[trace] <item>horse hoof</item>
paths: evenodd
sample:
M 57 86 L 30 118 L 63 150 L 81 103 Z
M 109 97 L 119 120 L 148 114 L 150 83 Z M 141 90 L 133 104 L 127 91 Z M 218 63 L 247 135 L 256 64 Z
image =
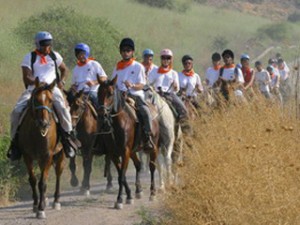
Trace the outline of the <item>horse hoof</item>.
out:
M 114 208 L 119 210 L 122 209 L 123 209 L 123 204 L 121 203 L 116 202 Z
M 85 197 L 90 197 L 90 191 L 89 190 L 85 190 L 83 194 L 84 194 Z
M 40 210 L 36 213 L 36 217 L 39 219 L 46 219 L 46 216 L 45 211 L 40 211 Z
M 134 199 L 127 199 L 126 201 L 126 205 L 127 204 L 131 205 L 134 204 Z
M 76 177 L 72 177 L 70 183 L 72 187 L 77 187 L 79 183 L 78 178 Z
M 61 210 L 61 204 L 58 202 L 54 202 L 52 208 L 56 210 Z
M 38 205 L 33 205 L 33 212 L 36 213 L 38 212 Z
M 156 197 L 153 195 L 152 194 L 149 198 L 149 201 L 155 201 Z
M 166 191 L 164 186 L 163 186 L 158 189 L 158 193 L 160 193 L 164 194 Z
M 90 195 L 90 190 L 83 187 L 81 187 L 79 192 L 83 195 L 87 197 L 91 196 Z
M 107 193 L 111 193 L 112 191 L 113 185 L 111 184 L 112 185 L 107 185 L 106 187 L 106 191 Z
M 138 192 L 140 193 L 136 193 L 135 196 L 137 199 L 141 199 L 143 195 L 143 192 Z

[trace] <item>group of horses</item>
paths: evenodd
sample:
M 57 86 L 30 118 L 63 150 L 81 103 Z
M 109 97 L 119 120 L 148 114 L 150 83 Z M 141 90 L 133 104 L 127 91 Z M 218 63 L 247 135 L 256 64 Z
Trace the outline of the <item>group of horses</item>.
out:
M 180 123 L 176 119 L 171 108 L 162 97 L 154 91 L 150 90 L 146 91 L 146 99 L 152 115 L 152 133 L 154 149 L 145 151 L 143 147 L 143 129 L 133 103 L 126 93 L 120 91 L 115 88 L 117 76 L 115 79 L 103 82 L 99 81 L 100 85 L 98 91 L 98 108 L 94 107 L 86 94 L 82 92 L 76 93 L 69 102 L 73 128 L 76 132 L 78 138 L 81 142 L 81 151 L 84 173 L 81 188 L 88 196 L 90 188 L 90 176 L 92 169 L 92 162 L 94 155 L 105 155 L 104 173 L 107 177 L 107 189 L 112 188 L 112 176 L 110 170 L 111 161 L 115 165 L 118 175 L 119 192 L 115 204 L 115 208 L 119 209 L 123 208 L 122 192 L 124 187 L 126 194 L 126 203 L 130 204 L 134 201 L 126 177 L 126 172 L 131 158 L 136 169 L 135 198 L 142 198 L 142 188 L 140 179 L 142 164 L 137 152 L 144 151 L 149 157 L 148 163 L 151 177 L 150 200 L 154 199 L 156 195 L 156 186 L 154 176 L 157 167 L 159 174 L 159 189 L 165 189 L 165 182 L 176 182 L 177 176 L 176 167 L 182 160 L 183 136 Z M 35 86 L 23 120 L 19 128 L 18 146 L 22 152 L 29 176 L 29 181 L 33 194 L 33 208 L 37 218 L 45 218 L 46 194 L 48 174 L 50 167 L 54 165 L 56 176 L 56 185 L 53 208 L 60 209 L 60 178 L 64 168 L 65 155 L 60 142 L 59 126 L 53 105 L 52 90 L 55 85 L 55 81 L 49 85 L 39 82 L 38 77 L 35 82 Z M 72 174 L 70 182 L 72 186 L 77 186 L 79 182 L 76 173 L 76 159 L 71 157 L 69 165 Z M 41 174 L 38 184 L 39 197 L 37 191 L 37 179 L 34 173 L 34 160 L 38 162 Z M 186 101 L 187 108 L 194 110 L 192 104 Z M 189 116 L 196 116 L 190 111 Z

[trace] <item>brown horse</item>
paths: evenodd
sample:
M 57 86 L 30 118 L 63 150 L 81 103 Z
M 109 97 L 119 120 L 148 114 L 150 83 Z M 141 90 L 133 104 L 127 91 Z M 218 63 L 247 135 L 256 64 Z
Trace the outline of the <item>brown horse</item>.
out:
M 100 82 L 100 86 L 98 90 L 99 111 L 98 116 L 98 127 L 101 139 L 101 145 L 105 148 L 116 167 L 118 172 L 118 178 L 119 190 L 117 200 L 115 204 L 115 208 L 120 209 L 123 207 L 123 202 L 122 197 L 123 187 L 124 185 L 127 197 L 126 203 L 130 205 L 133 201 L 130 188 L 126 179 L 126 173 L 130 157 L 132 159 L 136 170 L 136 197 L 139 199 L 142 191 L 140 181 L 140 176 L 141 164 L 136 153 L 136 149 L 140 146 L 142 138 L 139 123 L 137 123 L 133 113 L 124 99 L 123 93 L 115 89 L 115 84 L 117 80 L 116 76 L 112 81 Z M 158 153 L 157 143 L 158 145 L 159 127 L 158 122 L 155 118 L 152 122 L 152 128 L 153 140 L 155 147 L 150 153 L 150 161 L 149 165 L 151 174 L 150 201 L 155 197 L 156 192 L 154 176 L 155 168 L 155 164 Z
M 68 99 L 70 106 L 70 111 L 72 119 L 72 123 L 73 129 L 77 131 L 77 136 L 81 143 L 81 152 L 83 159 L 83 165 L 84 173 L 81 188 L 85 195 L 89 196 L 90 192 L 90 175 L 92 171 L 92 163 L 94 154 L 92 150 L 96 138 L 97 128 L 97 113 L 87 95 L 81 91 L 78 93 L 72 93 L 72 91 L 67 92 Z M 110 167 L 111 162 L 108 156 L 104 151 L 102 154 L 105 154 L 105 177 L 107 177 L 107 183 L 106 190 L 109 191 L 112 187 L 112 177 Z M 78 185 L 78 179 L 76 175 L 76 162 L 75 157 L 70 159 L 69 167 L 72 175 L 71 180 L 71 185 L 75 187 Z
M 36 214 L 37 218 L 45 218 L 46 216 L 44 211 L 45 207 L 45 195 L 47 186 L 48 172 L 52 164 L 55 164 L 56 180 L 56 188 L 54 196 L 54 201 L 53 208 L 60 209 L 59 196 L 60 198 L 60 177 L 62 173 L 64 164 L 63 163 L 65 156 L 61 146 L 59 143 L 59 138 L 57 132 L 57 125 L 54 116 L 52 91 L 55 85 L 55 80 L 52 84 L 48 85 L 40 83 L 38 77 L 35 81 L 35 89 L 33 90 L 31 98 L 28 105 L 28 109 L 22 123 L 19 128 L 18 146 L 23 154 L 23 158 L 27 168 L 29 176 L 29 180 L 33 194 L 33 209 Z M 38 200 L 37 188 L 36 188 L 37 180 L 34 173 L 34 168 L 33 161 L 37 161 L 41 172 L 40 179 L 38 185 L 40 195 Z

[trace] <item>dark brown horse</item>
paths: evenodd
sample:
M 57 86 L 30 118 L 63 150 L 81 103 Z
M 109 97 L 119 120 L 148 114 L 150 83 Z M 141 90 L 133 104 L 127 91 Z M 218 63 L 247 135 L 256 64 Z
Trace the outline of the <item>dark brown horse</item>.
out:
M 90 175 L 92 171 L 92 163 L 94 154 L 92 150 L 96 138 L 97 128 L 97 113 L 94 107 L 89 99 L 88 95 L 83 93 L 83 91 L 77 93 L 73 93 L 71 91 L 66 94 L 71 97 L 68 98 L 70 106 L 70 111 L 72 118 L 72 123 L 73 129 L 77 131 L 77 136 L 81 143 L 81 152 L 83 160 L 83 167 L 84 171 L 82 183 L 81 188 L 85 195 L 89 196 L 90 184 Z M 105 154 L 105 177 L 107 177 L 107 186 L 106 188 L 108 192 L 112 187 L 112 177 L 110 167 L 111 162 L 108 156 L 104 151 L 102 154 Z M 75 157 L 70 159 L 70 163 L 69 166 L 72 174 L 71 181 L 72 186 L 78 186 L 78 179 L 76 175 L 76 162 Z
M 21 125 L 19 128 L 19 132 L 18 145 L 22 153 L 29 175 L 29 180 L 33 194 L 33 209 L 36 214 L 37 218 L 45 218 L 46 216 L 44 211 L 45 207 L 45 194 L 47 186 L 48 172 L 52 164 L 55 164 L 56 180 L 56 188 L 54 196 L 54 201 L 53 208 L 60 209 L 59 196 L 60 198 L 60 179 L 63 169 L 65 155 L 59 142 L 59 138 L 57 132 L 57 125 L 54 118 L 53 105 L 53 100 L 52 91 L 55 85 L 55 81 L 49 85 L 40 84 L 38 77 L 35 82 L 35 88 L 32 93 L 32 95 L 28 105 L 28 109 Z M 34 168 L 33 161 L 37 161 L 41 172 L 40 179 L 38 183 L 38 187 L 40 195 L 38 200 L 37 188 L 36 188 L 37 180 L 34 173 Z
M 124 99 L 123 93 L 115 89 L 116 77 L 112 81 L 102 82 L 98 90 L 98 98 L 100 107 L 98 115 L 98 127 L 100 134 L 101 145 L 106 149 L 117 169 L 118 175 L 119 191 L 115 208 L 120 209 L 123 207 L 123 202 L 122 197 L 123 187 L 125 187 L 127 198 L 126 203 L 131 204 L 133 200 L 130 187 L 129 186 L 126 179 L 126 172 L 128 167 L 129 159 L 132 158 L 136 171 L 136 197 L 139 199 L 142 191 L 140 181 L 140 177 L 141 163 L 137 156 L 136 151 L 140 146 L 142 138 L 140 134 L 139 124 L 136 120 L 130 108 Z M 150 153 L 150 161 L 149 165 L 151 174 L 150 201 L 155 197 L 156 192 L 154 176 L 156 159 L 158 154 L 158 148 L 157 148 L 159 132 L 158 122 L 155 118 L 152 122 L 152 128 L 153 140 L 155 147 Z

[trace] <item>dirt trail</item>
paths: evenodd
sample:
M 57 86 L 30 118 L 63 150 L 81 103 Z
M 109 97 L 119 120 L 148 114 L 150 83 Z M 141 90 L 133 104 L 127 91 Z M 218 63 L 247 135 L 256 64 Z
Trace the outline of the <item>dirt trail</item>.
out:
M 79 224 L 90 225 L 125 225 L 140 224 L 143 219 L 141 215 L 148 212 L 154 215 L 159 212 L 159 200 L 160 196 L 159 193 L 155 201 L 149 201 L 150 192 L 149 191 L 150 175 L 146 173 L 142 174 L 143 197 L 140 199 L 134 199 L 134 205 L 128 205 L 124 204 L 124 208 L 121 210 L 117 210 L 113 208 L 117 195 L 117 191 L 118 185 L 115 177 L 113 184 L 114 186 L 112 192 L 106 194 L 106 182 L 103 178 L 98 184 L 92 184 L 91 191 L 91 195 L 88 197 L 82 195 L 76 187 L 72 190 L 65 191 L 63 187 L 61 190 L 61 210 L 57 211 L 51 208 L 53 200 L 52 194 L 48 194 L 49 198 L 49 205 L 45 210 L 47 219 L 42 220 L 36 219 L 32 209 L 32 200 L 17 202 L 12 206 L 0 208 L 0 225 L 45 225 L 75 225 Z M 127 178 L 133 194 L 135 190 L 134 187 L 135 178 L 133 169 L 129 169 Z M 52 193 L 54 191 L 48 187 L 48 193 Z M 31 196 L 31 193 L 26 193 L 30 196 Z M 123 199 L 126 199 L 125 195 Z

